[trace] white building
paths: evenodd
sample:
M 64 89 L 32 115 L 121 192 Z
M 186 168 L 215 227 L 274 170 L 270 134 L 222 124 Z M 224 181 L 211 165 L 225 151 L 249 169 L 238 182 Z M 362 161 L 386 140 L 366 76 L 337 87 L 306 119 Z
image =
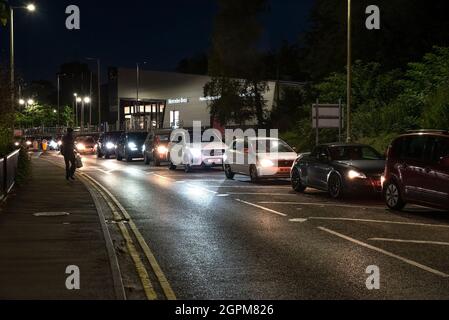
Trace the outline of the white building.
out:
M 214 127 L 214 122 L 209 113 L 208 104 L 213 97 L 204 97 L 204 86 L 212 79 L 208 76 L 194 75 L 167 72 L 147 71 L 140 70 L 138 75 L 137 69 L 111 68 L 109 72 L 109 107 L 111 123 L 120 123 L 121 128 L 134 129 L 148 129 L 152 127 L 163 128 L 168 128 L 179 126 L 187 128 L 192 127 L 193 121 L 201 121 L 203 127 Z M 269 90 L 264 96 L 268 109 L 271 110 L 274 106 L 278 88 L 276 81 L 268 81 Z

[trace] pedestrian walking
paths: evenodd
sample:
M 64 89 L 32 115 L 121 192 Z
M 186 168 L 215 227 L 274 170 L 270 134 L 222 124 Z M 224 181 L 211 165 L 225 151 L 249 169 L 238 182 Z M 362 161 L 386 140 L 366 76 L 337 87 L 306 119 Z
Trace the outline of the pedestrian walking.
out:
M 66 179 L 68 180 L 70 179 L 75 180 L 74 176 L 76 171 L 76 165 L 75 144 L 75 140 L 73 135 L 73 131 L 72 127 L 67 129 L 67 134 L 63 136 L 61 148 L 62 148 L 61 153 L 64 157 L 66 168 Z

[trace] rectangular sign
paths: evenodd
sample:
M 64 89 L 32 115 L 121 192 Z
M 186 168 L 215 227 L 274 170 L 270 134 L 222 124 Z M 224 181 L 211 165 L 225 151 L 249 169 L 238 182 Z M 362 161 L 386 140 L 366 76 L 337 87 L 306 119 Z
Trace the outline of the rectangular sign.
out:
M 342 117 L 341 110 L 342 110 L 340 105 L 326 104 L 314 104 L 312 110 L 312 128 L 341 128 L 341 123 Z

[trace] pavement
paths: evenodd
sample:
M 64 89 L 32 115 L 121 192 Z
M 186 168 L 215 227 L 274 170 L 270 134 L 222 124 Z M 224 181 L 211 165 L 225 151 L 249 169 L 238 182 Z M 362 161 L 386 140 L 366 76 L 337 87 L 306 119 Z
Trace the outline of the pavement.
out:
M 153 266 L 157 265 L 155 276 L 144 258 L 141 265 L 148 270 L 150 282 L 168 284 L 178 299 L 239 299 L 260 300 L 271 299 L 299 300 L 322 299 L 449 299 L 449 213 L 412 205 L 400 213 L 388 211 L 379 196 L 355 196 L 339 201 L 331 200 L 325 193 L 310 189 L 304 194 L 295 193 L 287 181 L 268 181 L 252 184 L 247 177 L 236 176 L 235 180 L 226 180 L 221 170 L 199 170 L 186 174 L 183 170 L 169 171 L 167 167 L 145 166 L 142 161 L 120 162 L 114 159 L 98 159 L 94 156 L 84 156 L 82 174 L 92 179 L 109 193 L 117 208 L 126 213 L 126 225 L 135 226 L 133 232 L 138 234 L 134 241 L 147 248 L 146 255 Z M 379 272 L 379 288 L 371 290 L 366 286 L 374 266 Z M 49 154 L 46 159 L 61 165 L 63 159 L 56 154 Z M 122 267 L 122 276 L 127 279 L 135 269 Z M 3 229 L 4 219 L 0 219 L 0 235 Z M 49 172 L 56 169 L 48 162 Z M 9 238 L 0 236 L 0 243 Z
M 115 299 L 115 294 L 110 265 L 103 233 L 98 214 L 93 200 L 85 185 L 79 181 L 71 182 L 66 181 L 64 170 L 38 157 L 32 157 L 32 175 L 26 185 L 16 188 L 0 208 L 0 299 L 75 299 L 80 300 Z M 73 271 L 66 275 L 68 265 L 79 267 L 80 277 L 80 290 L 67 290 L 66 281 Z

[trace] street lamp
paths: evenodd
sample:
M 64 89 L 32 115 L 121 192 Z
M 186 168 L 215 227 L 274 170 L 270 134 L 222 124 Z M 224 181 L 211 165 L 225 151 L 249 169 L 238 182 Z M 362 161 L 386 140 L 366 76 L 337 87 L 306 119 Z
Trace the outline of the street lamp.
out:
M 97 96 L 98 110 L 98 125 L 101 126 L 101 83 L 100 85 L 101 77 L 101 69 L 100 65 L 101 63 L 100 59 L 96 58 L 85 58 L 88 60 L 95 61 L 96 59 L 97 67 L 97 92 L 98 98 Z
M 29 11 L 29 12 L 33 12 L 36 11 L 36 6 L 33 4 L 29 4 L 26 6 L 17 6 L 19 7 L 10 6 L 10 71 L 11 93 L 11 103 L 13 106 L 15 99 L 15 90 L 14 86 L 15 80 L 15 63 L 14 30 L 14 10 L 17 9 L 25 9 Z
M 89 104 L 91 102 L 91 98 L 89 97 L 85 97 L 83 98 L 77 98 L 77 100 L 78 102 L 78 99 L 81 100 L 81 132 L 84 132 L 84 108 L 85 104 Z
M 352 93 L 351 95 L 352 87 L 352 61 L 351 28 L 351 21 L 352 23 L 351 14 L 351 0 L 348 0 L 347 35 L 347 142 L 350 143 L 351 141 L 351 115 Z

